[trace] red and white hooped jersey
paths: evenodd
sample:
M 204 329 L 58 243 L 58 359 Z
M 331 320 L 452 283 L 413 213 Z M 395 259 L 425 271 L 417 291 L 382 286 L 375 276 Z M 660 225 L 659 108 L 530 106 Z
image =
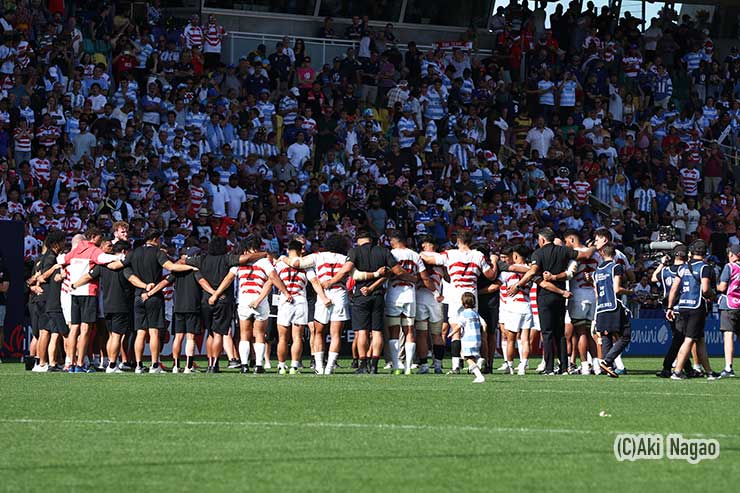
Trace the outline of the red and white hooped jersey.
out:
M 227 34 L 222 26 L 215 24 L 208 24 L 203 31 L 204 39 L 205 42 L 203 48 L 203 53 L 221 53 L 223 37 Z
M 505 303 L 505 310 L 511 313 L 528 313 L 530 310 L 530 290 L 524 289 L 517 292 L 515 296 L 508 295 L 508 288 L 517 284 L 522 277 L 521 273 L 505 271 L 500 273 L 499 278 L 502 283 L 500 289 L 501 303 L 500 307 L 503 308 Z
M 428 266 L 426 269 L 432 281 L 437 292 L 441 294 L 442 283 L 444 276 L 444 272 L 443 268 L 438 265 Z M 424 291 L 429 292 L 429 291 L 420 280 L 417 286 L 417 293 L 423 290 Z M 422 252 L 426 255 L 431 256 L 437 257 L 441 254 L 434 252 Z
M 465 250 L 453 249 L 441 253 L 439 258 L 447 269 L 450 280 L 450 284 L 455 288 L 464 291 L 477 292 L 477 281 L 479 276 L 491 268 L 484 256 L 480 251 L 474 250 Z
M 595 295 L 594 290 L 593 282 L 586 279 L 587 274 L 590 274 L 594 272 L 598 266 L 598 260 L 593 255 L 592 257 L 584 260 L 579 260 L 575 276 L 572 279 L 569 284 L 570 291 L 574 293 L 578 292 L 579 295 L 586 295 L 591 296 Z M 586 248 L 577 248 L 576 251 L 582 251 Z
M 322 282 L 331 280 L 342 268 L 348 261 L 348 256 L 332 252 L 318 252 L 307 257 L 312 259 L 316 274 L 319 281 Z M 340 281 L 339 283 L 333 285 L 328 291 L 346 291 L 346 284 Z
M 574 181 L 571 185 L 571 189 L 574 191 L 577 203 L 584 203 L 587 201 L 592 189 L 591 184 L 587 181 Z
M 242 303 L 255 298 L 260 294 L 265 284 L 269 282 L 269 274 L 275 270 L 271 262 L 266 258 L 262 258 L 250 264 L 231 268 L 230 272 L 237 277 L 238 285 L 238 302 Z
M 396 278 L 391 278 L 388 283 L 388 288 L 386 294 L 386 301 L 393 303 L 413 303 L 415 300 L 415 294 L 416 284 Z M 426 269 L 419 254 L 407 248 L 402 249 L 392 249 L 391 253 L 405 272 L 412 274 L 418 274 Z
M 201 27 L 197 25 L 189 24 L 185 28 L 182 36 L 183 36 L 186 48 L 190 49 L 195 46 L 199 47 L 203 45 L 203 31 Z
M 313 268 L 304 270 L 292 267 L 282 262 L 276 264 L 275 269 L 278 275 L 282 280 L 291 296 L 295 298 L 306 298 L 306 287 L 308 282 L 312 279 L 316 278 L 316 274 Z

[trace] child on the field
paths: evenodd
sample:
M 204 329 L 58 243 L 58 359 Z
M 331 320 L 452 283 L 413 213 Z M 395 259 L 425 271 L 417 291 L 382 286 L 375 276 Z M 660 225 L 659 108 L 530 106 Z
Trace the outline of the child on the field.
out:
M 482 383 L 486 380 L 476 362 L 480 356 L 481 342 L 481 317 L 475 309 L 476 305 L 476 301 L 475 296 L 471 293 L 467 292 L 463 294 L 461 299 L 463 310 L 460 315 L 461 343 L 461 356 L 468 362 L 469 371 L 476 376 L 473 383 Z

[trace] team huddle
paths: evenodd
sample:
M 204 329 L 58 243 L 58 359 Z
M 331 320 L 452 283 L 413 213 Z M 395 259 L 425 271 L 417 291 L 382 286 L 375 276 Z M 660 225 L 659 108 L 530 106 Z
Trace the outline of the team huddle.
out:
M 172 373 L 195 373 L 197 338 L 205 333 L 209 373 L 219 373 L 224 352 L 230 368 L 260 374 L 270 369 L 274 343 L 280 374 L 298 374 L 303 369 L 304 341 L 309 347 L 313 372 L 330 376 L 338 366 L 343 330 L 355 331 L 352 346 L 354 373 L 378 374 L 381 357 L 391 373 L 442 373 L 449 346 L 452 374 L 462 373 L 464 363 L 480 384 L 490 372 L 500 339 L 503 373 L 526 375 L 530 357 L 541 342 L 543 357 L 535 371 L 546 374 L 606 374 L 615 378 L 626 371 L 621 356 L 631 339 L 631 315 L 625 304 L 634 276 L 627 257 L 613 246 L 609 230 L 598 230 L 586 246 L 578 231 L 570 230 L 560 239 L 547 227 L 538 232 L 538 248 L 532 252 L 523 245 L 510 246 L 493 255 L 474 243 L 470 232 L 461 232 L 455 246 L 440 252 L 432 237 L 410 240 L 394 232 L 376 240 L 368 231 L 359 231 L 354 239 L 335 232 L 317 247 L 298 234 L 281 255 L 266 252 L 262 238 L 253 234 L 235 246 L 216 236 L 205 251 L 190 247 L 181 253 L 161 242 L 161 232 L 151 228 L 134 246 L 129 240 L 126 222 L 115 223 L 112 237 L 107 238 L 95 227 L 69 241 L 62 231 L 50 231 L 29 280 L 33 371 L 163 373 L 160 352 L 168 329 L 172 335 Z M 709 301 L 714 299 L 714 274 L 704 259 L 707 245 L 700 241 L 675 248 L 672 261 L 661 261 L 652 278 L 663 287 L 666 316 L 671 322 L 673 339 L 659 376 L 677 380 L 700 375 L 712 379 L 732 376 L 732 350 L 740 319 L 740 248 L 732 246 L 717 285 L 727 364 L 720 374 L 712 371 L 703 335 Z M 148 343 L 150 367 L 144 365 L 144 353 Z

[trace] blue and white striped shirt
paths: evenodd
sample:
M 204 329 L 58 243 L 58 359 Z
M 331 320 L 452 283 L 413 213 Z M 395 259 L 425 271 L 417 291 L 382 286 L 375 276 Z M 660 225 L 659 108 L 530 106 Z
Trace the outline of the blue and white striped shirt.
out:
M 260 101 L 256 103 L 256 107 L 260 112 L 264 118 L 262 125 L 270 132 L 273 128 L 272 119 L 276 112 L 274 104 L 269 101 L 265 102 Z
M 688 74 L 699 68 L 700 62 L 704 59 L 703 55 L 699 52 L 689 52 L 684 55 L 681 60 L 686 62 Z
M 195 113 L 189 112 L 186 117 L 186 126 L 190 127 L 190 126 L 203 128 L 203 127 L 208 120 L 208 115 L 202 112 Z
M 576 81 L 570 80 L 566 80 L 563 84 L 560 93 L 560 106 L 570 107 L 574 107 L 576 103 L 576 93 L 577 85 Z
M 399 143 L 400 149 L 410 148 L 415 140 L 415 136 L 413 135 L 408 136 L 404 135 L 404 132 L 414 132 L 416 129 L 416 124 L 413 118 L 402 117 L 398 123 Z
M 427 102 L 427 106 L 424 115 L 427 118 L 434 120 L 438 120 L 444 117 L 445 112 L 442 103 L 442 95 L 438 93 L 435 88 L 429 88 L 425 96 Z
M 431 147 L 433 142 L 437 142 L 438 130 L 436 125 L 433 120 L 429 120 L 425 128 L 425 137 L 427 140 L 427 144 L 424 150 L 426 152 L 430 152 L 432 151 Z
M 555 102 L 554 91 L 547 91 L 539 95 L 539 101 L 540 105 L 554 106 Z M 541 90 L 549 89 L 554 87 L 554 83 L 551 81 L 540 80 L 538 83 L 538 89 Z
M 281 100 L 280 105 L 280 111 L 288 111 L 283 117 L 283 126 L 294 125 L 297 115 L 298 104 L 296 100 L 287 96 Z

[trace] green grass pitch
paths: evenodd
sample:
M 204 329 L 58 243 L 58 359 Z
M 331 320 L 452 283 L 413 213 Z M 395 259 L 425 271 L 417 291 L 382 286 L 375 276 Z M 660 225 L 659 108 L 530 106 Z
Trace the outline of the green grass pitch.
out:
M 342 374 L 326 377 L 304 373 L 296 376 L 244 375 L 227 372 L 217 375 L 177 375 L 31 374 L 17 364 L 0 364 L 0 491 L 285 491 L 579 491 L 618 492 L 736 491 L 740 474 L 740 378 L 709 382 L 704 379 L 676 382 L 655 378 L 658 359 L 626 359 L 631 374 L 617 379 L 589 376 L 490 376 L 484 385 L 474 385 L 470 375 L 359 376 Z M 618 432 L 679 433 L 717 438 L 721 447 L 720 458 L 693 465 L 677 460 L 618 462 L 613 453 L 613 441 Z

